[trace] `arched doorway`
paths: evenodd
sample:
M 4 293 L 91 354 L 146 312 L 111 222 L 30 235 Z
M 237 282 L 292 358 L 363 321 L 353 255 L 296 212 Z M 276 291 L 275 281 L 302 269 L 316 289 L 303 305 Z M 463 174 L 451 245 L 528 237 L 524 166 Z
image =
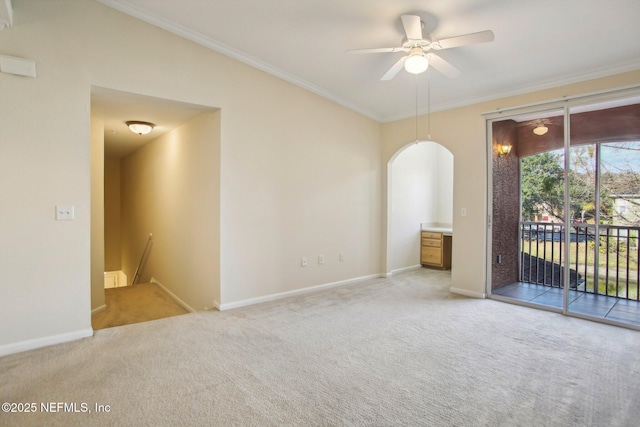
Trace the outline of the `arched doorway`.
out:
M 451 227 L 453 214 L 453 154 L 443 146 L 434 141 L 419 141 L 406 145 L 396 152 L 387 163 L 387 274 L 420 267 L 420 232 L 422 224 L 439 224 Z

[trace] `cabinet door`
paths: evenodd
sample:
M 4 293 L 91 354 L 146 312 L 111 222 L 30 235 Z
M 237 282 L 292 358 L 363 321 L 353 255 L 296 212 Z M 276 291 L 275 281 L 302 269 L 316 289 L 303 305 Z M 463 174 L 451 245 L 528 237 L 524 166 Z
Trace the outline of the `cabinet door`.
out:
M 423 247 L 422 250 L 421 263 L 426 264 L 440 266 L 442 265 L 442 249 L 439 247 Z

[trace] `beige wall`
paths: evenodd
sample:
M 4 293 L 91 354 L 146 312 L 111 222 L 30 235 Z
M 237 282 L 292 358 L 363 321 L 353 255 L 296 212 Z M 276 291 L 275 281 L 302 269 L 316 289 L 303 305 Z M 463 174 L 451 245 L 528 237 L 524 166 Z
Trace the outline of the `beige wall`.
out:
M 105 271 L 117 271 L 121 269 L 121 201 L 120 190 L 121 186 L 120 179 L 120 159 L 113 157 L 105 157 L 104 162 L 104 228 L 105 264 Z
M 195 311 L 213 307 L 213 302 L 219 300 L 219 248 L 220 224 L 219 220 L 220 133 L 220 111 L 200 115 L 121 160 L 122 242 L 122 267 L 128 278 L 132 280 L 149 235 L 153 233 L 153 242 L 146 261 L 140 271 L 137 283 L 145 283 L 154 278 Z
M 244 112 L 255 119 L 248 120 L 241 115 L 223 121 L 223 141 L 228 137 L 229 144 L 223 144 L 221 234 L 222 278 L 221 301 L 223 305 L 322 284 L 380 273 L 380 215 L 381 197 L 380 124 L 328 102 L 300 89 L 287 91 L 285 83 L 257 79 L 248 84 L 250 92 L 269 91 L 268 98 L 278 99 L 277 107 L 267 108 L 259 102 L 246 106 Z M 227 134 L 228 129 L 246 129 L 248 136 L 238 139 Z M 302 256 L 309 257 L 309 265 L 303 269 L 299 264 Z M 319 266 L 316 258 L 323 254 L 327 262 Z M 344 254 L 344 262 L 338 261 L 340 252 Z M 222 108 L 222 117 L 227 118 L 227 110 Z

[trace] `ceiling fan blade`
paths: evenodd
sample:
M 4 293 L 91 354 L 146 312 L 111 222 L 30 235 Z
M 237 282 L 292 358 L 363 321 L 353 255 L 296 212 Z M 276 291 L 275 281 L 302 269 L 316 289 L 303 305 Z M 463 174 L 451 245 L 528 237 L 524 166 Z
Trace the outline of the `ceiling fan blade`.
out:
M 403 67 L 408 57 L 409 56 L 404 56 L 397 61 L 381 78 L 380 80 L 383 81 L 391 80 Z
M 407 38 L 411 40 L 422 40 L 422 28 L 421 21 L 419 16 L 411 15 L 402 15 L 401 18 L 402 22 Z
M 393 47 L 391 48 L 371 48 L 359 49 L 347 50 L 346 53 L 349 54 L 374 53 L 400 52 L 403 51 L 407 53 L 408 49 L 401 47 Z
M 436 44 L 440 46 L 440 49 L 446 49 L 475 44 L 481 43 L 490 42 L 494 40 L 494 36 L 493 31 L 487 30 L 479 32 L 463 35 L 440 40 Z
M 431 66 L 441 73 L 450 78 L 454 78 L 458 77 L 461 73 L 458 69 L 445 60 L 439 56 L 431 53 L 426 55 Z

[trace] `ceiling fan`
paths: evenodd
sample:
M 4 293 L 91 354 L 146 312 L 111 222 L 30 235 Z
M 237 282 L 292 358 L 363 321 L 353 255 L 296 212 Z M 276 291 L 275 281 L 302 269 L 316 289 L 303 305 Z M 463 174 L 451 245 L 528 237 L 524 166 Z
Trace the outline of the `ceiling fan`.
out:
M 403 67 L 410 73 L 417 74 L 425 71 L 431 65 L 440 72 L 450 78 L 456 77 L 460 74 L 459 70 L 432 51 L 436 51 L 469 45 L 494 41 L 494 33 L 489 30 L 438 40 L 430 40 L 422 35 L 423 24 L 419 16 L 413 15 L 402 15 L 401 20 L 406 35 L 400 47 L 347 50 L 348 54 L 371 53 L 405 52 L 409 54 L 399 59 L 379 80 L 391 80 Z

